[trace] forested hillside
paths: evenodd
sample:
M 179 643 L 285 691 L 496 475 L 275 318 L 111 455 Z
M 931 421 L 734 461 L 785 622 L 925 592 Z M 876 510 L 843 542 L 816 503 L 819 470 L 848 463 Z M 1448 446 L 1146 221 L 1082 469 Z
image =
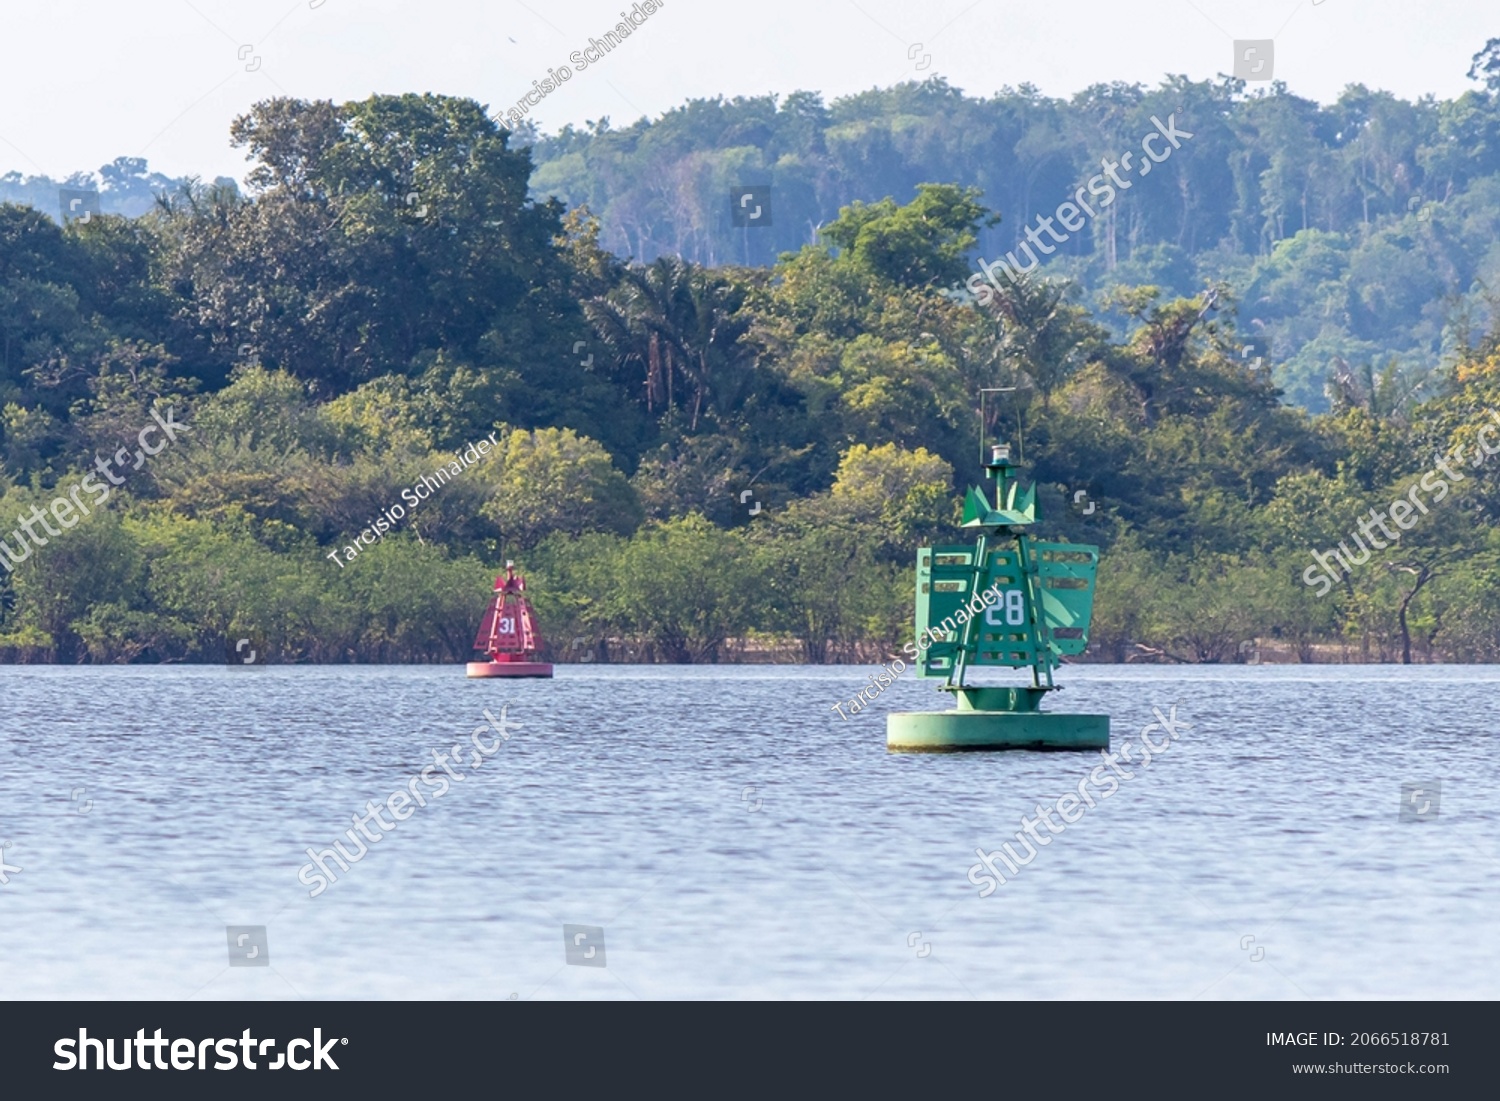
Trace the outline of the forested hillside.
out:
M 75 172 L 60 181 L 44 175 L 27 175 L 15 170 L 0 175 L 0 203 L 11 203 L 31 206 L 61 222 L 66 214 L 63 191 L 97 193 L 100 212 L 136 217 L 149 211 L 162 193 L 178 190 L 189 181 L 173 178 L 150 170 L 146 159 L 138 157 L 119 157 L 94 172 Z M 233 180 L 222 178 L 215 181 L 216 186 L 234 188 Z
M 1453 319 L 1485 311 L 1475 281 L 1500 288 L 1500 145 L 1500 43 L 1497 39 L 1476 57 L 1471 73 L 1479 87 L 1455 100 L 1410 102 L 1356 85 L 1327 107 L 1291 94 L 1278 81 L 1266 93 L 1229 78 L 1217 84 L 1173 78 L 1154 89 L 1115 83 L 1096 85 L 1068 99 L 1050 98 L 1027 86 L 984 98 L 968 96 L 937 78 L 827 102 L 815 93 L 693 101 L 661 117 L 614 129 L 607 120 L 538 139 L 533 193 L 587 206 L 601 218 L 603 247 L 641 261 L 676 254 L 700 264 L 773 264 L 779 254 L 809 243 L 852 201 L 909 200 L 923 181 L 975 186 L 1002 221 L 979 231 L 978 254 L 991 259 L 1016 248 L 1034 217 L 1050 213 L 1110 161 L 1137 150 L 1157 117 L 1192 133 L 1180 152 L 1047 258 L 1045 272 L 1077 280 L 1095 309 L 1115 284 L 1156 284 L 1171 294 L 1192 295 L 1208 282 L 1227 281 L 1239 292 L 1241 331 L 1254 354 L 1269 361 L 1289 401 L 1319 412 L 1329 408 L 1324 386 L 1332 363 L 1345 373 L 1394 367 L 1404 390 L 1425 386 L 1432 366 L 1455 346 Z M 772 222 L 768 228 L 735 228 L 728 199 L 732 187 L 769 184 Z
M 1068 280 L 1063 257 L 977 301 L 964 288 L 997 213 L 1051 209 L 1075 162 L 1037 174 L 1024 201 L 968 185 L 943 157 L 870 153 L 870 180 L 921 163 L 902 187 L 871 184 L 771 266 L 698 263 L 668 254 L 633 264 L 605 246 L 608 219 L 552 199 L 535 154 L 555 173 L 562 141 L 584 160 L 616 138 L 572 135 L 524 146 L 470 100 L 408 94 L 342 104 L 269 99 L 232 125 L 231 139 L 254 159 L 248 188 L 180 186 L 135 220 L 109 214 L 63 226 L 27 205 L 0 205 L 0 658 L 23 661 L 215 661 L 235 637 L 262 636 L 287 660 L 463 660 L 492 578 L 508 556 L 526 570 L 556 656 L 716 662 L 771 648 L 815 662 L 895 654 L 910 637 L 912 555 L 919 541 L 950 538 L 962 487 L 979 479 L 979 390 L 1015 387 L 988 405 L 988 434 L 1010 439 L 1041 486 L 1047 533 L 1105 546 L 1094 654 L 1229 662 L 1279 640 L 1292 655 L 1493 659 L 1500 653 L 1496 459 L 1485 467 L 1491 410 L 1500 409 L 1500 331 L 1449 325 L 1444 356 L 1417 343 L 1425 388 L 1414 395 L 1378 361 L 1325 354 L 1318 368 L 1337 374 L 1327 415 L 1289 407 L 1245 343 L 1264 339 L 1268 272 L 1310 280 L 1298 257 L 1321 241 L 1320 287 L 1342 287 L 1347 309 L 1375 286 L 1348 265 L 1366 247 L 1393 263 L 1429 262 L 1428 237 L 1480 264 L 1495 238 L 1458 235 L 1500 215 L 1491 152 L 1454 146 L 1434 216 L 1418 224 L 1403 213 L 1410 186 L 1437 188 L 1436 169 L 1377 198 L 1351 223 L 1345 198 L 1309 200 L 1316 227 L 1267 243 L 1263 224 L 1203 222 L 1254 279 L 1174 282 L 1134 262 L 1158 194 L 1218 204 L 1225 188 L 1193 175 L 1234 170 L 1240 144 L 1209 154 L 1219 122 L 1187 123 L 1206 100 L 1176 109 L 1193 142 L 1119 203 L 1116 278 L 1097 298 Z M 1350 548 L 1362 518 L 1414 493 L 1423 512 L 1363 560 Z M 1139 119 L 1173 109 L 1170 97 L 1114 90 L 1142 105 L 1113 131 L 1139 145 Z M 1464 447 L 1463 473 L 1437 498 L 1428 484 L 1436 459 Z M 1343 543 L 1354 564 L 1322 585 L 1312 555 Z M 1297 116 L 1293 99 L 1231 104 L 1235 118 Z M 953 96 L 931 85 L 873 94 L 868 104 Z M 1465 98 L 1463 118 L 1499 118 L 1492 90 Z M 1194 259 L 1212 243 L 1190 235 L 1171 245 Z M 1466 277 L 1461 294 L 1483 304 L 1483 288 Z

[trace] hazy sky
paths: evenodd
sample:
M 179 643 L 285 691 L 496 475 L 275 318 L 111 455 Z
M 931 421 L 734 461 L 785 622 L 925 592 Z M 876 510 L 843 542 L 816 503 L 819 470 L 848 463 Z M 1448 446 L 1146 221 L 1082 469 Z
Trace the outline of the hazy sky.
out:
M 1068 95 L 1096 81 L 1157 82 L 1168 72 L 1203 80 L 1232 70 L 1235 39 L 1275 39 L 1274 74 L 1299 94 L 1327 102 L 1353 81 L 1407 96 L 1454 96 L 1473 85 L 1463 76 L 1474 53 L 1500 30 L 1496 0 L 1061 0 L 927 0 L 669 0 L 624 43 L 531 110 L 544 130 L 607 116 L 618 126 L 696 97 L 818 90 L 827 98 L 937 73 L 972 95 L 1030 82 L 1047 94 Z M 257 100 L 280 94 L 345 101 L 374 93 L 435 92 L 472 97 L 503 113 L 537 80 L 620 20 L 621 0 L 50 0 L 44 3 L 5 0 L 0 22 L 0 169 L 58 177 L 123 156 L 145 156 L 156 171 L 243 177 L 243 154 L 228 147 L 228 123 Z

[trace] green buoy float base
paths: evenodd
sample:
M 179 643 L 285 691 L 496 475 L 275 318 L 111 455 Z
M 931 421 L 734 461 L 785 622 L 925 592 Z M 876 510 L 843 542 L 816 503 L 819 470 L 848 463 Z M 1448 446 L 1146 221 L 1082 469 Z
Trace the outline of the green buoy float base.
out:
M 1016 749 L 1087 750 L 1109 748 L 1109 716 L 1035 711 L 985 711 L 960 708 L 942 712 L 895 712 L 887 715 L 887 747 L 890 752 L 947 752 Z

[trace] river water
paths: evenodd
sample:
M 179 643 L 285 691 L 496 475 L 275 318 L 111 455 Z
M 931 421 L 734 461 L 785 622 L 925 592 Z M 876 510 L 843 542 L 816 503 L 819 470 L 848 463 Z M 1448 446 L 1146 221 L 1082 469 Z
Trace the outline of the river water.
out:
M 853 696 L 872 670 L 859 667 L 667 667 L 571 665 L 547 682 L 466 681 L 461 667 L 290 667 L 253 671 L 206 667 L 0 668 L 1 997 L 214 999 L 975 998 L 1493 998 L 1500 994 L 1500 744 L 1492 709 L 1500 693 L 1500 667 L 1065 667 L 1052 709 L 1110 713 L 1116 748 L 1175 705 L 1178 739 L 1055 837 L 987 898 L 968 878 L 977 856 L 1015 838 L 1022 816 L 1076 788 L 1100 761 L 1098 753 L 887 754 L 884 713 L 946 707 L 946 699 L 909 671 L 864 711 L 844 721 L 832 705 Z M 367 809 L 415 783 L 429 795 L 386 831 L 367 815 L 368 851 L 314 898 L 298 871 Z M 416 779 L 437 750 L 468 743 L 485 710 L 513 725 L 487 759 L 469 750 L 444 794 Z

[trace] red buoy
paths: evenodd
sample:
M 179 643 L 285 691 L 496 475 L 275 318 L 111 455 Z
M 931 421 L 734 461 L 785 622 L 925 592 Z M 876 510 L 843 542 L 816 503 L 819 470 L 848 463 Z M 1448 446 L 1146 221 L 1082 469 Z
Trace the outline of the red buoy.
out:
M 495 594 L 487 608 L 473 648 L 484 653 L 488 660 L 467 663 L 468 677 L 553 677 L 552 664 L 536 660 L 542 641 L 536 623 L 535 613 L 523 595 L 525 580 L 515 573 L 513 562 L 507 561 L 505 575 L 496 579 L 494 587 Z

